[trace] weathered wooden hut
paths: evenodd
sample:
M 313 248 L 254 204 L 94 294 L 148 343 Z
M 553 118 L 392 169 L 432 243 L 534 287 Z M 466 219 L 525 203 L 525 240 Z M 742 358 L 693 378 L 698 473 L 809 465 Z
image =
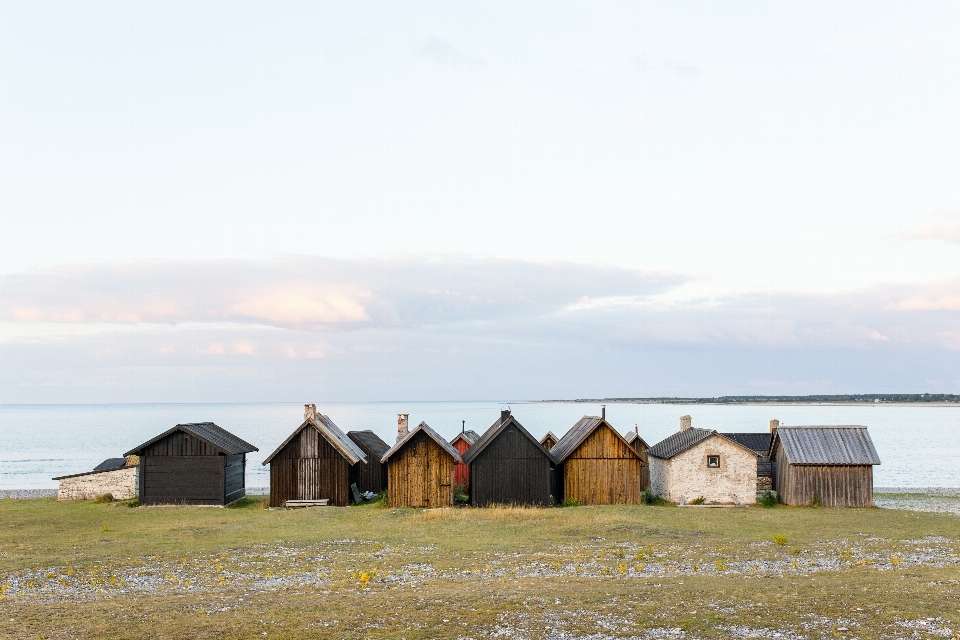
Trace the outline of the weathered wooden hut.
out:
M 354 473 L 351 482 L 355 482 L 361 492 L 368 491 L 379 493 L 387 488 L 387 467 L 380 462 L 381 457 L 389 450 L 389 445 L 382 440 L 377 434 L 369 430 L 351 431 L 346 434 L 368 458 L 366 464 L 356 464 L 351 467 Z
M 317 412 L 314 404 L 307 404 L 305 408 L 304 422 L 262 463 L 270 466 L 270 507 L 283 507 L 287 501 L 318 500 L 328 500 L 328 505 L 345 506 L 350 502 L 351 467 L 366 464 L 366 455 L 329 417 Z
M 539 441 L 542 446 L 548 451 L 551 451 L 556 444 L 559 440 L 557 436 L 550 431 L 548 431 Z
M 628 444 L 621 434 L 605 420 L 605 415 L 599 417 L 585 416 L 572 427 L 550 451 L 558 464 L 559 478 L 558 487 L 562 500 L 575 500 L 584 505 L 623 504 L 639 504 L 641 496 L 641 463 L 639 454 Z
M 555 459 L 511 414 L 510 410 L 503 410 L 499 419 L 464 453 L 464 461 L 470 468 L 471 503 L 476 506 L 485 506 L 495 504 L 549 505 L 552 492 L 552 474 L 556 465 Z
M 627 433 L 625 439 L 630 446 L 636 451 L 640 458 L 641 462 L 641 491 L 648 489 L 650 485 L 649 463 L 647 453 L 649 446 L 642 437 L 639 436 L 638 430 L 638 426 L 635 425 L 635 430 Z
M 450 506 L 454 505 L 454 465 L 462 460 L 457 450 L 425 423 L 421 422 L 418 426 L 401 438 L 380 460 L 388 467 L 388 505 L 392 507 L 408 507 L 431 508 Z
M 257 448 L 211 422 L 200 423 L 180 424 L 124 454 L 139 456 L 139 500 L 141 505 L 171 504 L 226 505 L 245 496 L 245 456 Z
M 740 505 L 756 503 L 757 479 L 756 473 L 758 454 L 746 446 L 712 430 L 692 428 L 690 416 L 683 416 L 681 420 L 681 430 L 658 443 L 648 449 L 652 492 L 659 497 L 678 504 L 688 504 L 702 498 L 706 504 L 731 504 Z
M 774 464 L 774 487 L 783 503 L 790 505 L 808 505 L 818 502 L 826 506 L 843 507 L 864 507 L 873 505 L 873 465 L 880 465 L 880 460 L 865 426 L 821 426 L 787 427 L 780 426 L 774 431 L 769 454 Z
M 462 459 L 466 451 L 481 437 L 477 433 L 471 430 L 464 430 L 451 440 L 451 445 L 458 451 Z M 455 463 L 454 474 L 454 480 L 455 486 L 462 487 L 469 493 L 470 481 L 470 472 L 469 465 L 465 461 L 460 463 Z

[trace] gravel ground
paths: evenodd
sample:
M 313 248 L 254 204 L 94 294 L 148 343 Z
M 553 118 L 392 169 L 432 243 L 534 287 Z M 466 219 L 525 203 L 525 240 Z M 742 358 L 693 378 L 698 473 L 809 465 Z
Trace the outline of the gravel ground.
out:
M 928 487 L 904 488 L 895 488 L 877 487 L 875 491 L 874 499 L 876 507 L 942 513 L 950 513 L 960 515 L 960 488 Z
M 0 499 L 9 498 L 15 499 L 38 498 L 43 498 L 56 497 L 57 493 L 57 489 L 12 489 L 8 490 L 0 490 Z

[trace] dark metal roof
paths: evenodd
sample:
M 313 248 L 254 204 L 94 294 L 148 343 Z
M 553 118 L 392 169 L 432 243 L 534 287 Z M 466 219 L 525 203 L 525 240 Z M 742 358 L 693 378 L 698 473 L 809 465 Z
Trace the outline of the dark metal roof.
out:
M 139 454 L 143 449 L 177 431 L 182 431 L 206 442 L 226 455 L 235 455 L 258 451 L 256 447 L 211 422 L 195 423 L 180 424 L 131 450 L 124 454 L 125 456 Z
M 266 465 L 298 434 L 305 428 L 310 427 L 314 429 L 352 465 L 361 462 L 367 463 L 366 454 L 327 416 L 317 412 L 314 417 L 305 419 L 303 423 L 296 429 L 263 461 L 262 465 Z
M 125 458 L 111 458 L 106 460 L 95 467 L 93 471 L 105 471 L 118 469 L 126 466 L 127 459 Z
M 460 439 L 464 440 L 471 446 L 478 441 L 481 436 L 472 430 L 467 430 L 457 434 L 450 442 L 454 444 Z
M 562 463 L 569 456 L 598 428 L 603 425 L 607 426 L 633 451 L 629 444 L 622 435 L 601 417 L 591 416 L 584 416 L 551 448 L 550 452 L 558 463 Z
M 402 439 L 387 451 L 381 459 L 381 463 L 386 463 L 388 459 L 414 437 L 417 433 L 422 431 L 438 444 L 449 454 L 453 457 L 456 462 L 462 462 L 462 459 L 458 451 L 435 431 L 424 422 L 422 422 L 412 430 Z
M 773 434 L 768 432 L 758 432 L 754 433 L 721 433 L 721 435 L 734 441 L 764 456 L 768 455 Z
M 375 433 L 369 430 L 351 431 L 346 434 L 353 442 L 368 452 L 377 459 L 381 458 L 389 449 L 389 445 L 385 442 Z
M 463 455 L 463 462 L 469 464 L 492 442 L 494 441 L 499 434 L 511 424 L 516 427 L 524 435 L 541 450 L 550 461 L 556 463 L 555 456 L 549 451 L 516 420 L 512 415 L 508 415 L 506 420 L 499 418 Z
M 879 465 L 880 460 L 865 426 L 797 426 L 785 427 L 781 426 L 776 431 L 771 446 L 771 458 L 778 442 L 782 445 L 788 463 L 798 465 Z
M 677 432 L 654 445 L 647 450 L 647 455 L 663 459 L 669 459 L 710 437 L 717 431 L 697 428 L 691 428 Z

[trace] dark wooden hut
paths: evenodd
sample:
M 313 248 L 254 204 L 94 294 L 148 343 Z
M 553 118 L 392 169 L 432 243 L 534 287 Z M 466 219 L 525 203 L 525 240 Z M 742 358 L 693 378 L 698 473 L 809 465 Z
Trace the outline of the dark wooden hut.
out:
M 773 464 L 770 457 L 770 448 L 772 437 L 772 433 L 755 432 L 739 432 L 737 433 L 722 433 L 719 434 L 736 442 L 758 454 L 757 465 L 757 491 L 767 491 L 773 489 Z
M 552 450 L 553 446 L 555 446 L 559 439 L 556 435 L 549 431 L 539 440 L 540 444 L 548 451 Z
M 139 500 L 141 505 L 171 504 L 226 505 L 245 496 L 245 456 L 257 448 L 211 422 L 178 425 L 123 455 L 139 455 Z
M 464 461 L 470 468 L 471 503 L 476 506 L 496 504 L 549 505 L 552 492 L 552 474 L 556 465 L 555 459 L 511 414 L 509 410 L 503 410 L 499 419 L 464 453 Z
M 822 426 L 780 427 L 774 430 L 769 454 L 774 464 L 774 487 L 783 503 L 790 505 L 808 505 L 818 501 L 825 506 L 844 507 L 865 507 L 873 505 L 873 466 L 881 463 L 865 426 Z
M 383 455 L 389 450 L 389 446 L 376 434 L 368 429 L 363 431 L 351 431 L 346 434 L 363 452 L 367 458 L 367 464 L 356 464 L 351 468 L 354 472 L 351 482 L 355 482 L 361 492 L 368 491 L 379 493 L 387 488 L 387 468 L 380 461 Z
M 408 433 L 387 452 L 380 461 L 388 467 L 388 506 L 393 507 L 408 507 L 431 508 L 450 506 L 454 505 L 454 465 L 462 460 L 457 450 L 422 421 L 418 426 Z
M 558 486 L 563 500 L 576 500 L 585 505 L 620 504 L 639 504 L 641 496 L 641 462 L 639 454 L 628 444 L 621 434 L 606 421 L 604 416 L 598 417 L 585 416 L 569 430 L 550 451 L 558 465 L 560 479 Z
M 364 465 L 367 459 L 364 453 L 329 417 L 317 412 L 315 405 L 305 405 L 305 417 L 303 423 L 262 463 L 270 466 L 270 507 L 282 507 L 289 500 L 329 500 L 328 504 L 336 506 L 346 506 L 350 501 L 351 468 L 358 464 Z
M 650 486 L 650 477 L 649 464 L 647 452 L 649 445 L 639 435 L 637 426 L 635 426 L 635 430 L 627 434 L 625 438 L 626 442 L 636 451 L 640 458 L 641 464 L 640 470 L 641 476 L 641 491 L 648 489 Z
M 451 440 L 451 445 L 458 451 L 462 459 L 466 451 L 481 437 L 477 433 L 471 430 L 464 430 Z M 454 480 L 455 486 L 463 487 L 469 494 L 470 480 L 470 474 L 469 465 L 465 462 L 455 463 L 454 474 Z

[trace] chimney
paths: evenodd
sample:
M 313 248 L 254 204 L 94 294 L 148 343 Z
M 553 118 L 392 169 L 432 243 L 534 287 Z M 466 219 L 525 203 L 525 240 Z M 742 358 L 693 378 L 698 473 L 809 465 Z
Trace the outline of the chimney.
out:
M 639 434 L 638 424 L 635 424 L 635 435 L 638 436 Z
M 502 424 L 509 418 L 511 414 L 511 410 L 509 408 L 505 408 L 500 411 L 502 412 L 501 413 L 500 424 Z
M 409 414 L 398 413 L 397 428 L 397 443 L 409 434 L 408 422 L 408 418 Z
M 692 420 L 690 415 L 684 415 L 686 416 L 681 416 L 680 421 L 680 430 L 685 431 L 691 429 L 691 424 Z
M 770 433 L 773 433 L 779 426 L 779 421 L 776 419 L 771 419 L 769 425 Z
M 316 404 L 304 404 L 304 421 L 316 418 Z
M 604 420 L 605 420 L 605 405 L 601 405 L 601 419 Z

